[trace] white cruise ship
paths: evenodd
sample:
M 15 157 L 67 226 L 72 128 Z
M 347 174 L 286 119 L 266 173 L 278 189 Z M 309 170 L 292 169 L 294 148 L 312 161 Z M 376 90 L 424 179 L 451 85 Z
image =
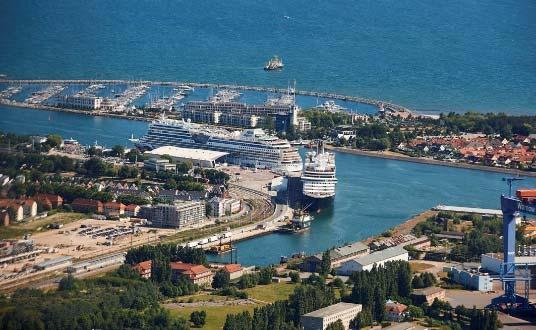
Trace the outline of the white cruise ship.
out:
M 295 148 L 286 140 L 267 134 L 261 129 L 250 129 L 232 132 L 220 127 L 203 125 L 182 121 L 163 118 L 151 123 L 147 134 L 136 143 L 137 147 L 143 150 L 149 150 L 164 146 L 171 146 L 198 149 L 216 150 L 229 153 L 225 160 L 229 163 L 256 168 L 265 168 L 282 174 L 295 173 L 301 172 L 302 166 L 301 158 Z
M 320 208 L 326 205 L 334 199 L 337 180 L 336 175 L 335 157 L 334 153 L 325 151 L 323 143 L 320 143 L 316 151 L 309 152 L 306 154 L 305 161 L 301 178 L 302 186 L 302 192 L 304 199 L 304 205 L 307 205 L 307 209 L 316 208 Z

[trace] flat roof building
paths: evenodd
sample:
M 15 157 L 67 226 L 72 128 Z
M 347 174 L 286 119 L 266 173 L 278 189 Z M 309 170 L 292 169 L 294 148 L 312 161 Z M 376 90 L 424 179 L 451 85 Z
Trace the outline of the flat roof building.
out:
M 204 203 L 191 201 L 192 202 L 176 202 L 172 205 L 160 204 L 153 206 L 143 206 L 140 211 L 140 216 L 151 222 L 154 227 L 168 227 L 179 228 L 187 225 L 198 224 L 205 220 L 205 207 Z
M 146 154 L 158 158 L 162 156 L 167 155 L 171 157 L 174 161 L 179 162 L 191 162 L 194 166 L 206 168 L 214 168 L 217 160 L 222 158 L 228 155 L 230 153 L 217 151 L 200 149 L 183 148 L 171 146 L 163 146 L 144 153 Z
M 143 162 L 144 164 L 144 168 L 153 171 L 157 172 L 162 171 L 175 171 L 176 167 L 176 165 L 169 162 L 169 160 L 167 159 L 153 157 L 149 159 L 148 159 Z
M 322 330 L 326 329 L 328 325 L 337 321 L 337 320 L 341 320 L 345 329 L 349 329 L 351 320 L 355 318 L 362 310 L 362 305 L 360 304 L 345 303 L 341 302 L 303 315 L 300 319 L 304 330 Z
M 356 257 L 368 254 L 370 250 L 368 246 L 360 242 L 356 242 L 351 244 L 346 245 L 330 250 L 331 267 L 337 267 L 344 262 Z M 312 256 L 306 258 L 303 267 L 303 271 L 316 272 L 321 262 L 322 258 L 322 253 L 319 253 Z
M 359 271 L 370 271 L 375 266 L 381 266 L 390 261 L 409 261 L 409 256 L 408 252 L 402 247 L 393 247 L 366 255 L 347 261 L 341 265 L 341 267 L 337 269 L 337 273 L 341 275 L 348 275 L 354 272 Z
M 35 264 L 34 267 L 37 270 L 44 270 L 62 267 L 70 266 L 72 263 L 72 257 L 70 256 L 62 256 L 52 259 L 48 260 Z

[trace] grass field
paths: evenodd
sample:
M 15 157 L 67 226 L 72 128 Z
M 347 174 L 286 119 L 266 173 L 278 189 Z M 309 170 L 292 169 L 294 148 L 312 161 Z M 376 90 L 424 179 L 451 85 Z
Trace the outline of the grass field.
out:
M 0 239 L 13 238 L 17 238 L 27 233 L 33 233 L 38 231 L 45 230 L 47 225 L 53 223 L 63 223 L 63 224 L 75 221 L 82 219 L 85 215 L 78 213 L 73 213 L 59 212 L 44 218 L 31 221 L 12 224 L 8 227 L 0 227 Z
M 434 267 L 434 266 L 430 264 L 424 263 L 411 262 L 410 265 L 412 272 L 420 273 Z
M 297 284 L 289 283 L 275 283 L 267 285 L 258 285 L 254 288 L 244 289 L 247 293 L 249 298 L 251 298 L 269 303 L 271 303 L 280 300 L 286 300 L 293 292 Z
M 190 314 L 194 311 L 199 311 L 203 310 L 207 313 L 206 322 L 205 326 L 201 329 L 214 330 L 223 328 L 226 318 L 227 314 L 234 314 L 242 312 L 248 310 L 251 314 L 256 305 L 234 305 L 232 306 L 204 307 L 191 307 L 172 309 L 170 310 L 171 314 L 181 317 L 187 320 L 191 319 L 190 318 Z

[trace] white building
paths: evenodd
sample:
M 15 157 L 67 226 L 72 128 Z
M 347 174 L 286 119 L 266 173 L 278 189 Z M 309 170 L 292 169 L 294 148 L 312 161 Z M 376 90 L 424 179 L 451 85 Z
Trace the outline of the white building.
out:
M 381 266 L 390 261 L 409 261 L 409 256 L 408 251 L 401 247 L 397 246 L 379 251 L 366 255 L 347 261 L 340 266 L 337 270 L 337 274 L 342 275 L 349 275 L 354 272 L 359 271 L 369 271 L 375 266 Z
M 241 203 L 240 200 L 226 198 L 213 197 L 209 201 L 211 208 L 211 215 L 217 217 L 221 217 L 227 215 L 234 214 L 240 211 L 241 207 Z
M 72 108 L 77 109 L 100 110 L 103 99 L 99 97 L 87 95 L 74 95 L 72 96 L 67 96 L 59 97 L 57 105 L 60 107 Z
M 174 205 L 160 204 L 153 206 L 143 206 L 140 211 L 140 216 L 145 218 L 152 223 L 153 226 L 158 227 L 169 227 L 178 228 L 189 225 L 195 225 L 205 221 L 205 207 L 204 203 L 191 201 L 189 202 L 175 202 Z
M 310 121 L 307 118 L 303 117 L 298 117 L 297 119 L 297 123 L 296 127 L 297 131 L 301 132 L 305 132 L 310 131 L 312 126 Z
M 175 171 L 177 165 L 170 163 L 168 159 L 151 158 L 149 159 L 144 161 L 144 168 L 153 171 L 157 172 L 162 171 Z
M 488 273 L 483 273 L 476 270 L 460 270 L 453 266 L 449 272 L 451 276 L 453 281 L 464 286 L 469 289 L 477 290 L 483 292 L 488 292 L 493 291 L 493 280 Z
M 201 167 L 206 168 L 214 168 L 217 160 L 224 157 L 228 155 L 228 153 L 224 152 L 209 150 L 198 149 L 184 148 L 169 146 L 163 146 L 144 153 L 156 158 L 166 155 L 170 156 L 174 161 L 179 162 L 191 162 L 193 166 Z
M 309 313 L 301 316 L 300 320 L 304 330 L 322 330 L 326 329 L 328 325 L 338 321 L 336 320 L 341 320 L 346 330 L 349 329 L 351 320 L 355 318 L 362 310 L 362 304 L 343 303 L 341 302 Z

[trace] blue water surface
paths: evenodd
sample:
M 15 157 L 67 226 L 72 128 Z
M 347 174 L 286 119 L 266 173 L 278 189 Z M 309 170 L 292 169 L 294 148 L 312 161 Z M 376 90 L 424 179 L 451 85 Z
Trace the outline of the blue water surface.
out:
M 218 1 L 201 0 L 105 1 L 53 1 L 19 0 L 0 2 L 0 73 L 16 78 L 107 78 L 206 81 L 284 87 L 295 79 L 299 88 L 343 93 L 387 100 L 420 110 L 462 111 L 471 110 L 517 113 L 536 113 L 536 2 L 532 0 L 463 0 L 441 1 L 410 0 L 404 1 L 380 0 L 274 0 L 262 1 L 240 0 Z M 286 67 L 280 72 L 266 72 L 261 69 L 265 61 L 276 53 L 282 57 Z

